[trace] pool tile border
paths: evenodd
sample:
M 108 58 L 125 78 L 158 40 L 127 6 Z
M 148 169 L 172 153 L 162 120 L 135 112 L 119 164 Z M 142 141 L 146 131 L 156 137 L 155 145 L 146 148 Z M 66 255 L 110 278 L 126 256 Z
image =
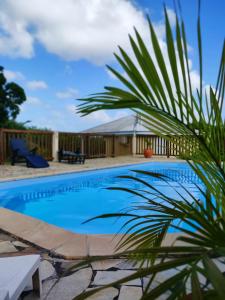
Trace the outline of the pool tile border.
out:
M 98 234 L 92 235 L 82 234 L 78 234 L 71 232 L 29 216 L 4 208 L 0 208 L 0 229 L 22 241 L 26 242 L 41 249 L 48 251 L 50 255 L 61 258 L 70 260 L 81 259 L 91 256 L 96 256 L 113 255 L 115 251 L 118 242 L 122 235 L 116 236 L 112 234 Z M 178 234 L 167 234 L 163 244 L 168 245 L 174 242 Z

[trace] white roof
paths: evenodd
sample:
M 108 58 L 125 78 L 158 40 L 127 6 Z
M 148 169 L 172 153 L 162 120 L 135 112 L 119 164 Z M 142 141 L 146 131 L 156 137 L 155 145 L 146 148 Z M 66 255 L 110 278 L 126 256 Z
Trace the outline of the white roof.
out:
M 133 134 L 134 130 L 135 130 L 137 134 L 147 134 L 145 135 L 153 134 L 153 132 L 151 132 L 147 129 L 144 126 L 142 121 L 141 118 L 134 115 L 128 115 L 130 116 L 123 117 L 118 119 L 98 126 L 82 131 L 84 133 L 96 133 L 119 134 L 117 135 L 127 134 L 125 135 Z

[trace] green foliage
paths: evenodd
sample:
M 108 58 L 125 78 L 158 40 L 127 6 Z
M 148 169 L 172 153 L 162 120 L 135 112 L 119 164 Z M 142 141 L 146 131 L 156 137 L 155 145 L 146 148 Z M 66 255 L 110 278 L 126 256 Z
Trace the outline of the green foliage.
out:
M 80 106 L 80 113 L 84 116 L 100 109 L 130 109 L 140 116 L 148 129 L 176 144 L 175 135 L 181 135 L 185 141 L 181 150 L 185 156 L 189 148 L 193 149 L 191 156 L 185 158 L 189 165 L 202 182 L 202 185 L 195 185 L 202 197 L 196 198 L 185 186 L 179 185 L 183 192 L 176 188 L 176 196 L 165 195 L 152 184 L 150 178 L 156 177 L 169 185 L 168 178 L 162 175 L 143 171 L 134 171 L 146 177 L 143 178 L 135 176 L 121 176 L 142 184 L 145 188 L 137 190 L 118 187 L 113 189 L 121 190 L 140 197 L 144 203 L 133 208 L 132 213 L 104 215 L 99 218 L 107 218 L 111 216 L 125 216 L 129 219 L 125 224 L 128 233 L 120 241 L 118 248 L 124 258 L 140 261 L 142 266 L 136 273 L 115 283 L 120 284 L 132 279 L 149 275 L 151 279 L 144 292 L 142 299 L 155 299 L 166 292 L 171 291 L 169 299 L 184 299 L 189 295 L 189 299 L 224 299 L 225 291 L 225 278 L 216 263 L 216 259 L 224 263 L 225 251 L 225 131 L 224 108 L 225 80 L 225 43 L 223 46 L 217 81 L 215 88 L 210 86 L 209 92 L 204 90 L 203 85 L 202 50 L 200 12 L 197 21 L 197 28 L 200 81 L 198 89 L 193 91 L 189 67 L 186 36 L 183 20 L 177 14 L 175 33 L 172 29 L 165 9 L 165 26 L 168 60 L 165 59 L 165 54 L 162 50 L 153 26 L 149 19 L 150 43 L 153 49 L 154 55 L 150 53 L 140 34 L 135 28 L 135 38 L 130 36 L 130 42 L 135 59 L 131 59 L 124 49 L 119 47 L 120 54 L 114 54 L 123 70 L 121 73 L 109 66 L 108 68 L 124 86 L 124 88 L 106 86 L 104 92 L 95 94 L 85 99 Z M 156 274 L 160 271 L 178 268 L 176 273 L 170 278 L 161 283 L 156 287 L 152 287 L 152 283 Z M 169 228 L 176 228 L 180 233 L 175 242 L 166 247 L 161 244 Z M 90 291 L 79 296 L 75 299 L 83 299 L 97 291 Z M 206 278 L 210 284 L 203 286 L 201 278 Z M 139 214 L 140 209 L 145 211 L 144 216 Z M 177 242 L 183 242 L 182 247 Z
M 27 129 L 26 124 L 28 122 L 19 122 L 15 120 L 8 120 L 7 122 L 6 120 L 4 127 L 8 129 L 24 130 L 26 130 Z
M 20 110 L 19 106 L 26 100 L 26 96 L 24 90 L 20 86 L 13 82 L 11 82 L 7 83 L 7 81 L 4 75 L 4 68 L 0 66 L 0 127 L 7 127 L 7 122 L 14 121 L 15 121 L 16 118 L 20 111 Z
M 31 122 L 29 121 L 23 122 L 19 122 L 15 120 L 8 120 L 5 124 L 5 126 L 4 127 L 8 129 L 23 130 L 33 130 L 38 131 L 36 130 L 45 131 L 51 131 L 51 129 L 44 127 L 43 128 L 35 126 L 27 125 Z

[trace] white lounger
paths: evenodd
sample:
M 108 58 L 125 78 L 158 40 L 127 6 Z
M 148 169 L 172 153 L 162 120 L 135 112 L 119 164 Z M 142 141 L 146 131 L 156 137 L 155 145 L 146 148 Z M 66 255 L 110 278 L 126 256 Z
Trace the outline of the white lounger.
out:
M 26 287 L 30 282 L 32 278 L 33 285 L 33 290 L 37 292 L 40 298 L 41 292 L 41 282 L 39 269 L 40 265 L 40 255 L 26 255 L 24 256 L 8 257 L 0 258 L 0 300 L 17 300 Z

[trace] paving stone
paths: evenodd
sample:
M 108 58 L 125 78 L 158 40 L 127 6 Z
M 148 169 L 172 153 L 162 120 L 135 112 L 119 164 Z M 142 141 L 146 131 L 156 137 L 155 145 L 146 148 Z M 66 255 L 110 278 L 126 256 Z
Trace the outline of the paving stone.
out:
M 55 268 L 52 265 L 49 261 L 45 260 L 43 260 L 40 265 L 40 269 L 41 279 L 43 281 L 50 277 L 55 276 L 56 274 Z
M 42 297 L 41 299 L 47 299 L 49 298 L 47 297 L 50 290 L 54 285 L 57 281 L 57 279 L 52 279 L 50 280 L 46 280 L 46 281 L 42 283 Z M 33 291 L 32 291 L 27 294 L 26 292 L 26 295 L 21 298 L 24 300 L 40 300 L 40 299 Z M 23 292 L 22 296 L 24 294 Z M 58 298 L 54 299 L 57 300 L 57 299 Z
M 54 300 L 58 299 L 63 300 L 70 300 L 81 293 L 89 286 L 92 275 L 92 271 L 91 268 L 87 268 L 78 271 L 70 276 L 62 277 L 51 290 L 46 299 L 47 300 Z
M 127 260 L 123 260 L 117 267 L 120 269 L 127 270 L 135 270 L 141 268 L 146 268 L 150 266 L 150 263 L 147 261 L 146 261 L 143 263 L 139 261 L 134 262 L 136 261 Z M 161 259 L 156 259 L 155 264 L 159 264 L 161 263 Z M 164 262 L 169 261 L 169 259 L 165 259 Z
M 158 297 L 157 296 L 157 300 L 167 300 L 168 298 L 171 294 L 172 293 L 167 292 L 162 295 Z
M 162 272 L 158 273 L 155 277 L 153 281 L 150 286 L 150 290 L 151 290 L 159 286 L 159 284 L 170 278 L 172 276 L 177 272 L 179 272 L 179 270 L 176 270 L 172 269 L 174 270 L 169 270 Z M 148 276 L 143 278 L 143 287 L 144 291 L 146 289 L 148 284 L 151 277 L 152 276 Z M 190 284 L 191 283 L 187 282 L 187 290 L 189 290 Z M 170 294 L 170 291 L 169 291 L 165 294 Z M 164 299 L 163 297 L 162 295 L 162 300 Z M 156 299 L 158 300 L 158 298 Z M 159 299 L 161 299 L 160 297 Z M 168 298 L 164 298 L 166 299 Z
M 157 296 L 157 300 L 164 300 L 169 299 L 167 298 L 171 295 L 170 291 L 168 291 L 162 295 L 158 297 Z M 151 290 L 155 288 L 159 285 L 159 282 L 155 281 L 154 280 L 151 284 L 150 289 Z M 146 287 L 149 280 L 149 278 L 143 278 L 143 289 L 145 290 Z
M 149 282 L 150 278 L 148 277 L 144 277 L 143 280 L 143 289 L 145 290 Z M 156 281 L 154 279 L 150 286 L 150 289 L 152 289 L 158 286 L 160 284 Z
M 24 248 L 29 248 L 30 246 L 22 242 L 18 241 L 12 241 L 12 244 L 17 247 Z
M 154 280 L 161 283 L 170 278 L 179 272 L 180 272 L 179 270 L 175 269 L 169 269 L 171 270 L 167 270 L 162 272 L 157 273 Z
M 2 232 L 0 232 L 0 241 L 12 241 L 15 239 L 9 235 Z
M 117 265 L 117 269 L 118 268 L 122 270 L 136 270 L 140 268 L 141 264 L 140 262 L 128 261 L 123 261 Z M 144 263 L 142 267 L 147 267 L 147 263 Z
M 58 261 L 55 262 L 55 265 L 57 272 L 61 274 L 65 272 L 70 269 L 70 268 L 75 266 L 81 262 L 83 261 L 79 260 L 75 260 L 69 261 L 70 260 L 66 261 L 64 260 L 60 262 Z M 81 266 L 83 267 L 80 267 L 76 270 L 81 269 L 82 269 L 86 266 Z M 86 267 L 88 267 L 87 265 Z
M 3 241 L 1 242 L 0 243 L 0 254 L 5 253 L 17 252 L 18 251 L 10 241 Z
M 123 260 L 119 259 L 109 259 L 111 260 L 106 260 L 98 261 L 91 263 L 93 270 L 106 270 L 112 268 L 118 268 L 119 265 L 123 263 Z
M 214 262 L 220 270 L 221 272 L 225 272 L 225 264 L 221 258 L 221 260 L 215 259 L 213 259 Z
M 92 284 L 95 285 L 105 285 L 121 279 L 134 273 L 134 271 L 122 270 L 119 270 L 115 271 L 98 271 L 96 275 Z M 124 283 L 124 285 L 128 285 L 141 286 L 141 281 L 139 278 L 128 282 Z
M 106 289 L 101 291 L 87 298 L 89 300 L 113 300 L 114 298 L 118 296 L 119 291 L 115 288 L 108 288 Z M 93 289 L 86 289 L 89 290 L 95 290 Z
M 197 275 L 198 273 L 198 278 L 201 285 L 203 286 L 205 285 L 207 280 L 206 279 L 202 274 L 198 272 Z M 186 285 L 187 291 L 191 291 L 191 281 L 189 278 L 186 283 Z M 186 265 L 182 265 L 184 266 L 180 266 L 175 269 L 182 271 L 180 270 L 182 270 L 186 267 L 188 266 Z M 198 267 L 203 268 L 203 266 L 202 262 L 200 262 L 196 265 L 198 265 Z
M 142 296 L 142 288 L 140 287 L 124 286 L 122 286 L 120 292 L 120 294 L 118 300 L 140 300 Z

